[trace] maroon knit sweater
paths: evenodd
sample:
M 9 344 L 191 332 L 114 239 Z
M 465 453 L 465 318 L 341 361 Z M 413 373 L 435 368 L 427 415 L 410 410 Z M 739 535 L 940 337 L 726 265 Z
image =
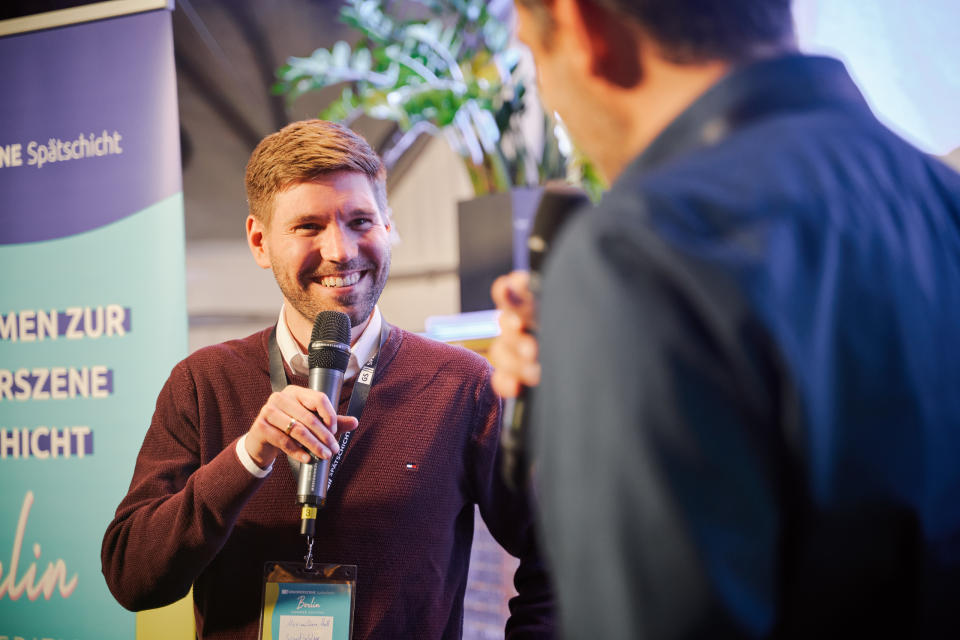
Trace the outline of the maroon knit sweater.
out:
M 354 639 L 460 638 L 475 502 L 492 535 L 521 562 L 514 579 L 519 595 L 511 601 L 507 638 L 552 638 L 553 600 L 535 545 L 528 505 L 509 492 L 500 481 L 498 450 L 499 404 L 489 385 L 489 365 L 476 354 L 391 327 L 359 427 L 351 439 L 317 519 L 315 561 L 358 565 Z M 138 457 L 131 485 L 104 537 L 101 562 L 108 586 L 119 602 L 132 611 L 161 606 L 183 597 L 193 584 L 197 633 L 202 638 L 256 638 L 265 560 L 303 561 L 306 540 L 300 535 L 295 479 L 284 456 L 278 458 L 270 476 L 257 480 L 240 464 L 234 449 L 271 392 L 267 350 L 269 328 L 248 337 L 201 349 L 175 366 L 157 401 L 156 411 Z M 340 410 L 345 413 L 353 381 L 344 384 Z M 308 383 L 286 371 L 291 385 Z

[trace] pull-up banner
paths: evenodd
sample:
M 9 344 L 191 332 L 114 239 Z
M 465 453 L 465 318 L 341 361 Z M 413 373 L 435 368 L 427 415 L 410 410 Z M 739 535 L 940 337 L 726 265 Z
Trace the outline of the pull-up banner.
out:
M 134 637 L 135 617 L 115 603 L 100 572 L 100 547 L 103 533 L 127 487 L 157 393 L 173 364 L 186 354 L 183 210 L 171 15 L 162 9 L 0 37 L 0 430 L 0 639 L 78 640 Z

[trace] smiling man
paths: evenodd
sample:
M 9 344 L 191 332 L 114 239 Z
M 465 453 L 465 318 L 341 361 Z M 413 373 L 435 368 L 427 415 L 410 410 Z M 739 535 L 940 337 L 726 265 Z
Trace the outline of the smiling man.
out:
M 257 265 L 272 270 L 284 299 L 277 324 L 251 336 L 198 350 L 175 367 L 158 398 L 156 411 L 139 456 L 130 488 L 104 538 L 102 560 L 107 583 L 120 603 L 133 610 L 158 607 L 181 598 L 193 587 L 197 631 L 200 638 L 257 638 L 265 562 L 302 560 L 307 545 L 299 530 L 296 479 L 285 458 L 307 461 L 307 450 L 327 460 L 337 455 L 325 504 L 316 517 L 315 557 L 318 563 L 357 565 L 353 639 L 458 638 L 462 635 L 463 604 L 476 504 L 495 539 L 520 560 L 506 633 L 507 638 L 552 638 L 552 600 L 533 537 L 528 504 L 501 485 L 498 469 L 499 403 L 491 389 L 489 365 L 467 350 L 430 341 L 386 324 L 376 304 L 390 271 L 391 224 L 382 162 L 363 139 L 341 125 L 315 120 L 295 123 L 264 139 L 253 152 L 247 168 L 247 239 Z M 351 355 L 338 408 L 323 393 L 307 388 L 308 365 L 305 350 L 318 312 L 340 310 L 352 320 Z M 375 369 L 365 402 L 353 403 L 358 371 L 369 365 Z M 271 371 L 271 351 L 282 358 L 282 371 Z M 271 392 L 276 373 L 290 384 Z

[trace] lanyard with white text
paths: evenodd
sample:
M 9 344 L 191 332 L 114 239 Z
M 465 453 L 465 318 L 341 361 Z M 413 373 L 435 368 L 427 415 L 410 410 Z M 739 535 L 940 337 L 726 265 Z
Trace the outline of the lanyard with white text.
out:
M 373 382 L 380 352 L 386 340 L 388 332 L 386 323 L 382 321 L 378 348 L 359 372 L 352 391 L 347 411 L 347 415 L 354 417 L 359 421 Z M 282 357 L 276 338 L 276 327 L 270 334 L 268 347 L 271 385 L 274 391 L 282 391 L 288 383 Z M 328 491 L 332 483 L 335 472 L 344 454 L 353 432 L 341 434 L 339 441 L 340 450 L 331 462 L 327 485 Z M 295 478 L 299 474 L 299 463 L 288 455 L 288 459 Z

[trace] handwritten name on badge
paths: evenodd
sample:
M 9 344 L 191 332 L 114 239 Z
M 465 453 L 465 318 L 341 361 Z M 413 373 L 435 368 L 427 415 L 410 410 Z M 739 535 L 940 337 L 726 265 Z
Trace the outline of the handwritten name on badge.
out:
M 333 616 L 318 616 L 286 615 L 280 617 L 279 640 L 332 640 L 333 628 Z

